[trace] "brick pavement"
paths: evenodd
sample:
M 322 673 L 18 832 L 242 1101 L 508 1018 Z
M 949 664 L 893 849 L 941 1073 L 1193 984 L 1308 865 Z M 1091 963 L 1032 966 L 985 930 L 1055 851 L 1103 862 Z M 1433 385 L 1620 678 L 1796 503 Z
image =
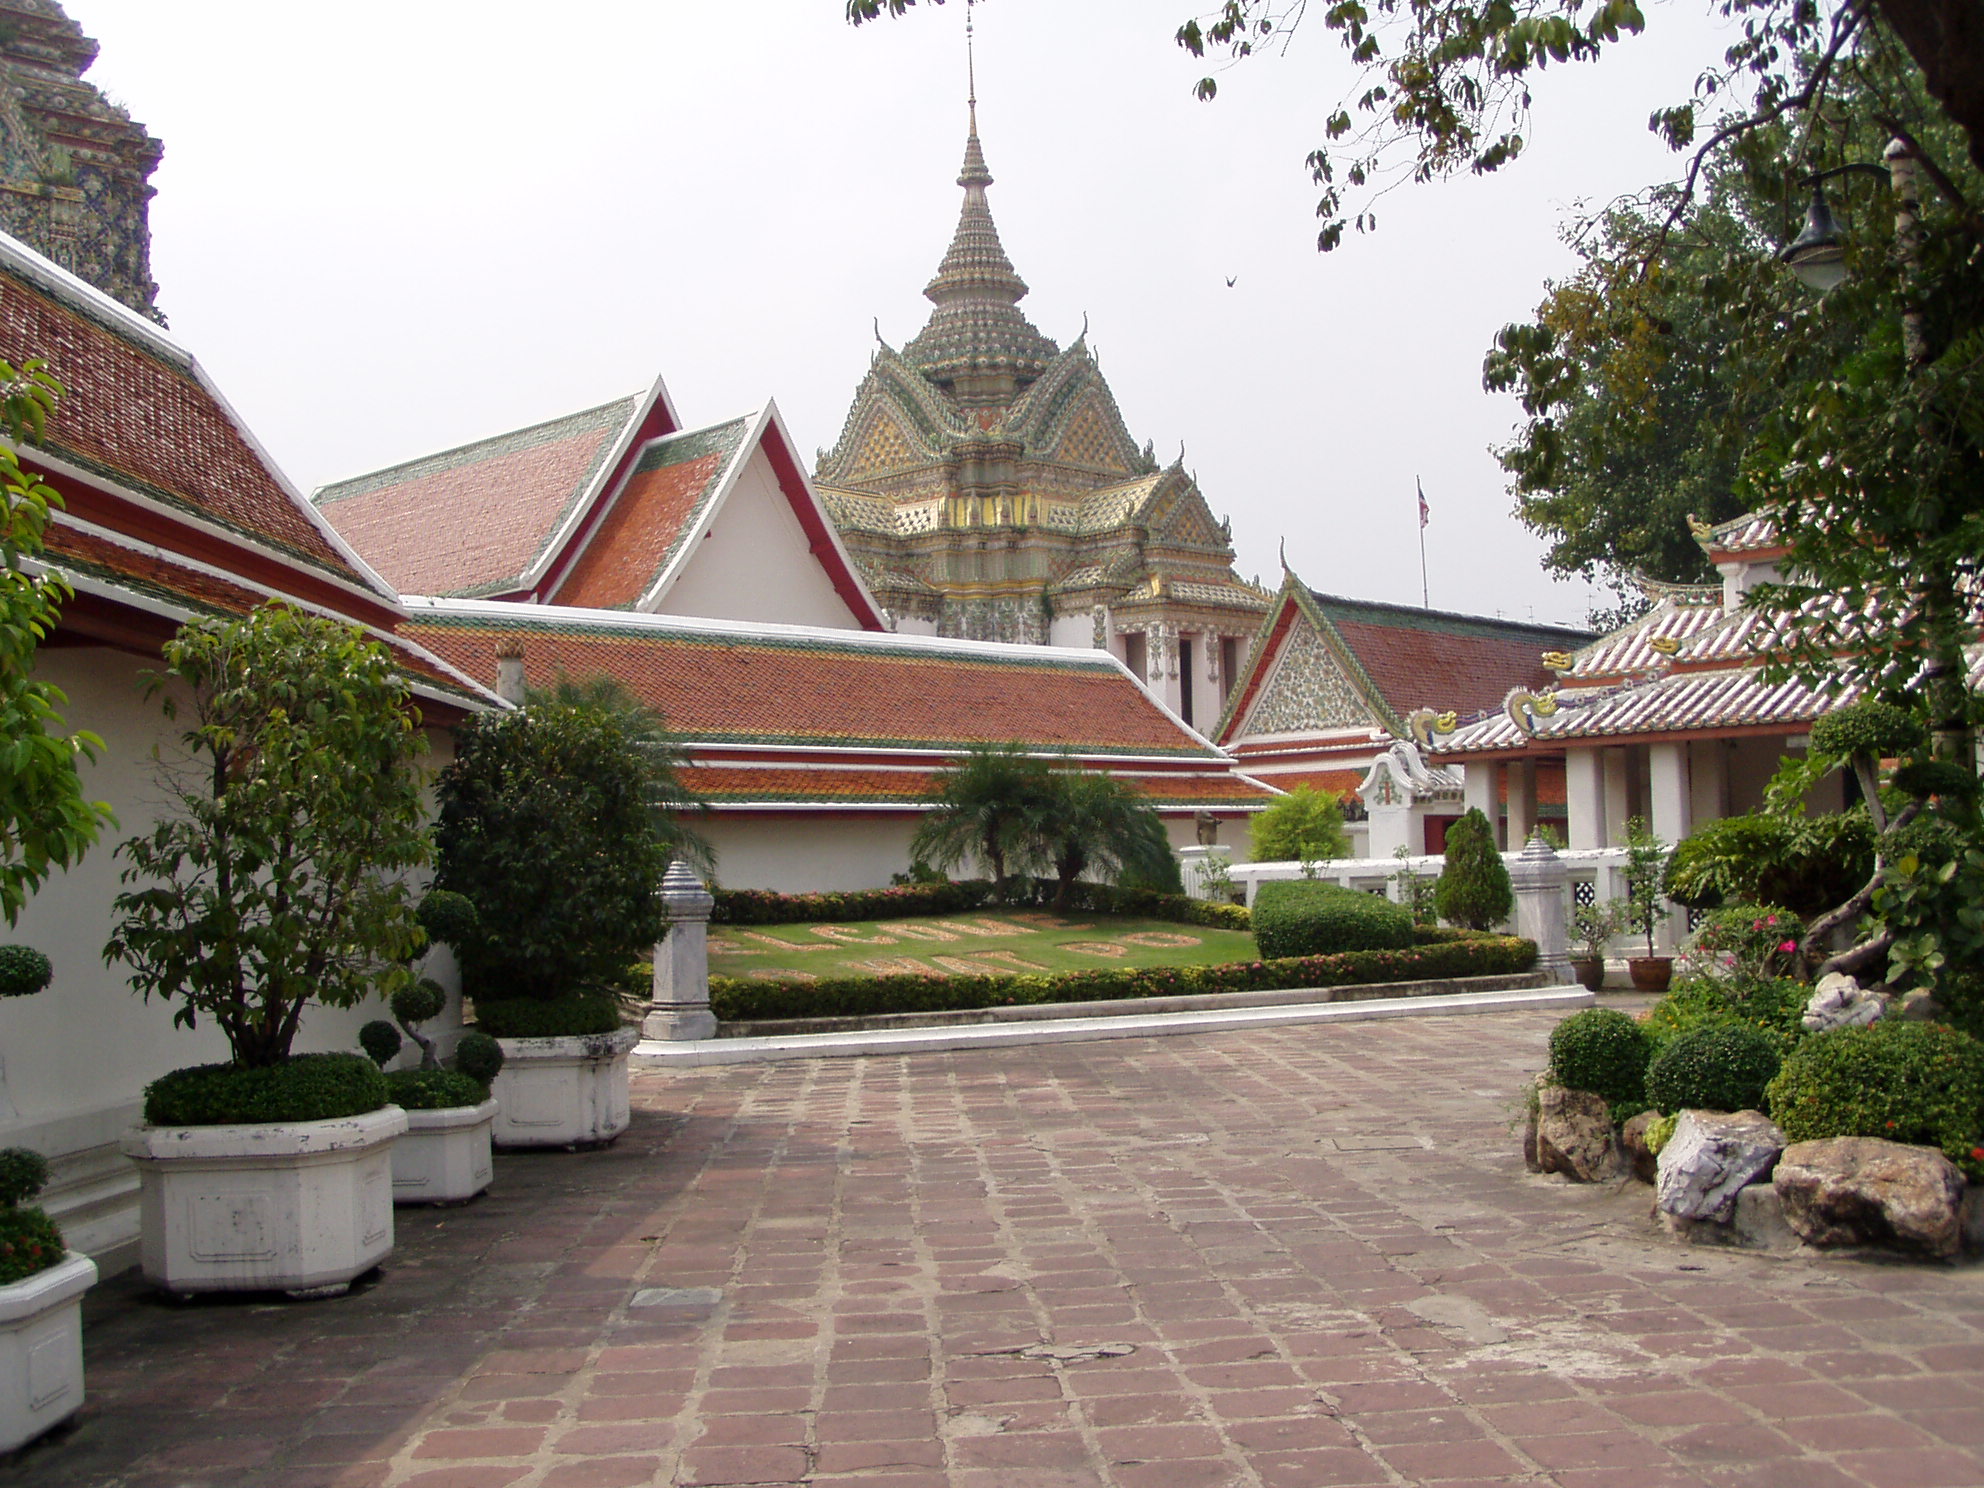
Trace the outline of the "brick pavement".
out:
M 98 1287 L 86 1313 L 90 1397 L 78 1426 L 0 1465 L 0 1485 L 66 1488 L 616 1488 L 622 1485 L 873 1484 L 880 1488 L 1304 1488 L 1332 1484 L 1555 1485 L 1559 1488 L 1957 1488 L 1984 1483 L 1984 1269 L 1739 1255 L 1673 1246 L 1645 1222 L 1645 1190 L 1607 1196 L 1524 1174 L 1506 1126 L 1513 1090 L 1540 1061 L 1551 1018 L 1527 1013 L 879 1059 L 731 1067 L 636 1077 L 636 1126 L 609 1151 L 500 1158 L 496 1191 L 464 1209 L 400 1212 L 399 1249 L 377 1281 L 335 1302 L 159 1301 L 128 1276 Z

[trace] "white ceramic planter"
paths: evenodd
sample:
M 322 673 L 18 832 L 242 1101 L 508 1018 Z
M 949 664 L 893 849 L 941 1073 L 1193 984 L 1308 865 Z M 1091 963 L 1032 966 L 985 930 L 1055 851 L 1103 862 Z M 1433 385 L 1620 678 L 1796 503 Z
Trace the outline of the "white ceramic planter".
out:
M 0 1289 L 0 1452 L 10 1451 L 64 1421 L 83 1404 L 84 1384 L 80 1310 L 82 1294 L 97 1278 L 96 1264 L 87 1256 L 69 1252 L 64 1262 Z
M 491 1089 L 501 1107 L 492 1134 L 497 1147 L 560 1147 L 608 1142 L 630 1125 L 628 1056 L 640 1037 L 638 1029 L 624 1027 L 611 1033 L 570 1037 L 499 1040 L 506 1060 Z
M 472 1198 L 490 1185 L 493 1175 L 491 1130 L 500 1106 L 493 1098 L 475 1106 L 406 1111 L 408 1131 L 393 1144 L 391 1158 L 393 1201 L 397 1204 L 457 1202 Z
M 395 1105 L 363 1115 L 309 1123 L 135 1128 L 123 1138 L 122 1149 L 140 1169 L 141 1266 L 146 1279 L 167 1291 L 278 1290 L 307 1295 L 333 1295 L 386 1256 L 393 1247 L 392 1144 L 407 1128 L 407 1114 Z

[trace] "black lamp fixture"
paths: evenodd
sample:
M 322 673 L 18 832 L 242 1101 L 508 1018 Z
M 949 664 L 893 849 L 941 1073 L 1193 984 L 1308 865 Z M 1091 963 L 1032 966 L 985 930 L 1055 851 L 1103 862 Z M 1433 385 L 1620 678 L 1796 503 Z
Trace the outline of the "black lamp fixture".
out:
M 1850 276 L 1846 266 L 1843 240 L 1825 197 L 1821 177 L 1812 178 L 1812 195 L 1803 229 L 1780 254 L 1780 259 L 1804 285 L 1821 293 L 1834 289 Z

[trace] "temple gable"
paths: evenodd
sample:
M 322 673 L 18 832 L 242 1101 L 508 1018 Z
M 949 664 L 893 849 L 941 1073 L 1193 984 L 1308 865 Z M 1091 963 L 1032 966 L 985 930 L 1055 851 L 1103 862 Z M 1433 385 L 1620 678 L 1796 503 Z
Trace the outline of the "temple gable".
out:
M 1320 634 L 1304 620 L 1292 628 L 1282 644 L 1271 673 L 1237 731 L 1251 735 L 1275 735 L 1314 730 L 1385 726 Z

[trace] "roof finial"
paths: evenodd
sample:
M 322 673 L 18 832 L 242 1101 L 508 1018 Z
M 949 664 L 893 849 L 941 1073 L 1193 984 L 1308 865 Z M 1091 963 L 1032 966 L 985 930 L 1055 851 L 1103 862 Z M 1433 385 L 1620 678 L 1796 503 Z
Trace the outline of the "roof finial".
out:
M 976 136 L 975 55 L 973 7 L 976 0 L 966 0 L 966 25 L 968 88 L 968 110 L 971 136 Z

